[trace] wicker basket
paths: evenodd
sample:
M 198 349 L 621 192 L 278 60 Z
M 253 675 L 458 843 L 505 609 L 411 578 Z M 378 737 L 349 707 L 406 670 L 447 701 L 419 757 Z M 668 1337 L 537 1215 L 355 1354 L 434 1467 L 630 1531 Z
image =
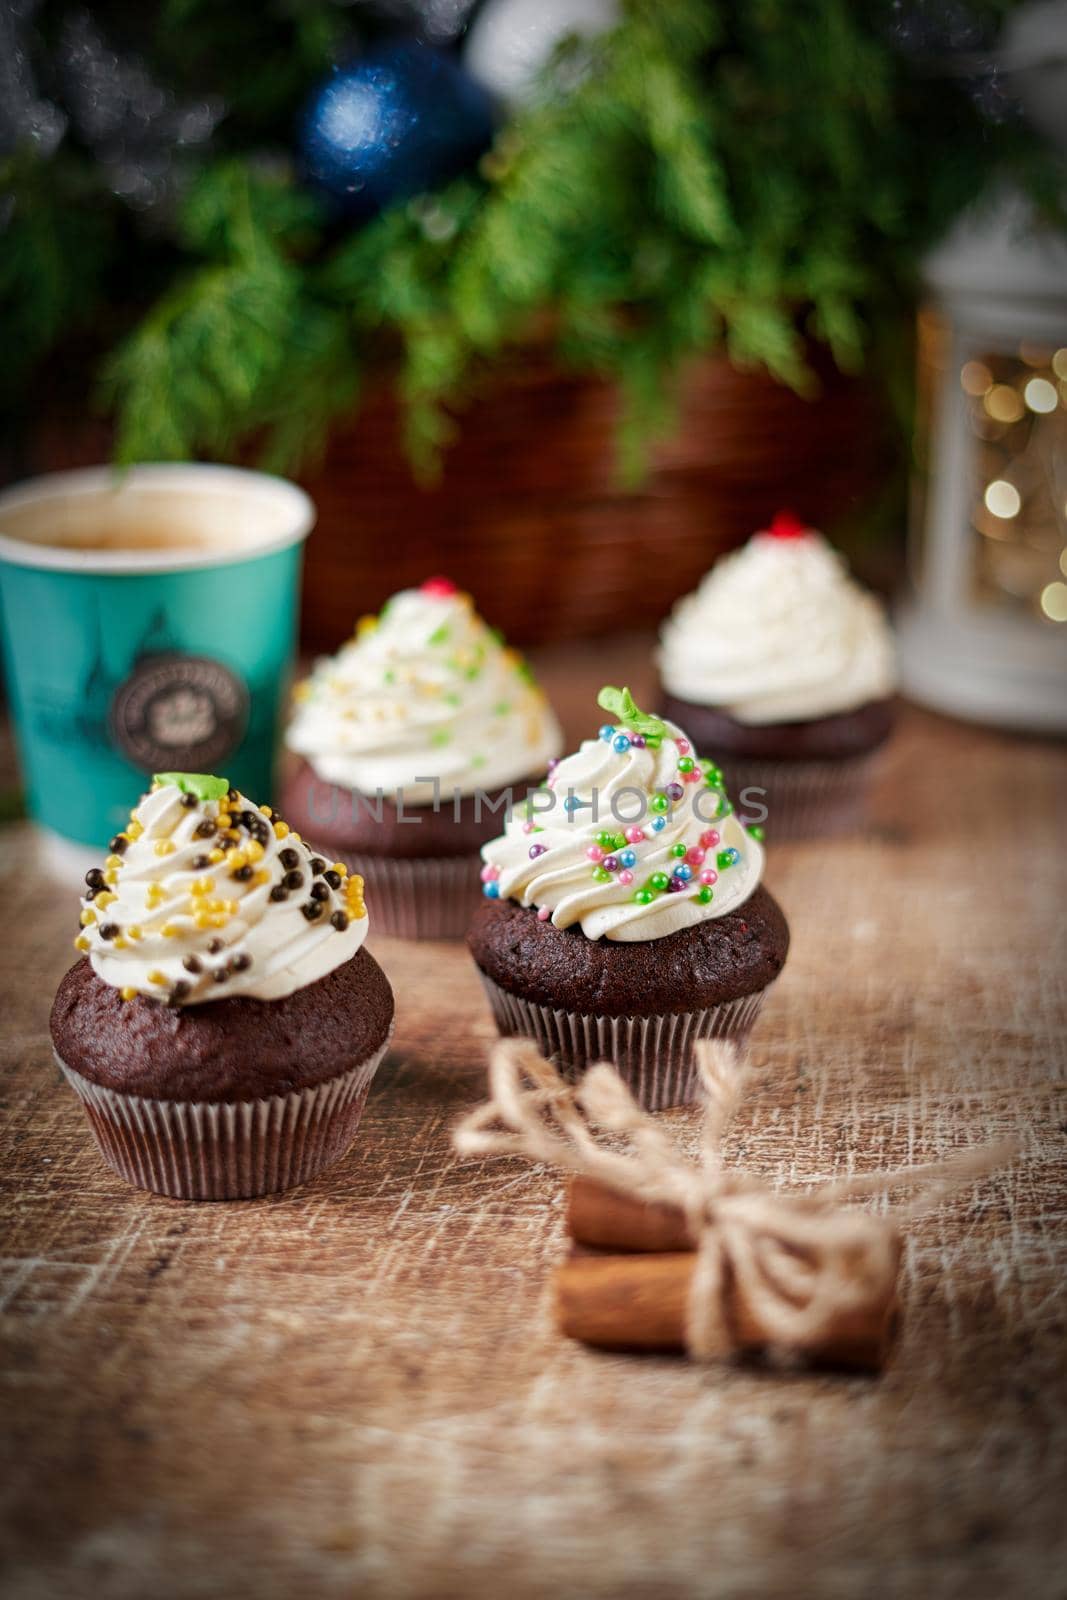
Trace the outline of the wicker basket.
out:
M 808 402 L 760 372 L 736 370 L 723 358 L 696 363 L 685 388 L 678 432 L 660 449 L 643 487 L 629 494 L 619 489 L 614 438 L 619 396 L 612 385 L 564 375 L 546 353 L 536 350 L 465 412 L 438 485 L 424 490 L 414 484 L 400 445 L 398 408 L 388 392 L 369 395 L 354 427 L 336 434 L 321 471 L 305 481 L 321 513 L 306 558 L 304 636 L 313 648 L 334 648 L 360 613 L 375 609 L 396 589 L 442 572 L 472 593 L 484 615 L 517 644 L 594 636 L 656 621 L 697 581 L 719 551 L 737 544 L 784 505 L 831 531 L 842 516 L 855 515 L 884 483 L 891 455 L 885 419 L 871 385 L 844 378 L 816 353 L 811 357 L 822 382 L 820 397 Z

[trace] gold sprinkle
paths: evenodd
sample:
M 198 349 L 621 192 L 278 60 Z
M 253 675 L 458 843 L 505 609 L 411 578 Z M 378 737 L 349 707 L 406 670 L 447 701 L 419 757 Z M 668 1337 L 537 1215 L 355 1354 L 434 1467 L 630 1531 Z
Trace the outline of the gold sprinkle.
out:
M 117 895 L 110 891 L 105 891 L 96 895 L 95 900 L 95 905 L 101 909 L 105 909 L 117 899 Z
M 120 989 L 120 996 L 123 1001 L 130 1001 L 136 997 L 138 992 L 137 989 L 131 986 L 127 986 Z
M 119 868 L 122 864 L 122 857 L 117 854 L 111 854 L 105 858 L 105 867 L 112 868 Z
M 214 864 L 221 863 L 225 858 L 225 854 L 223 850 L 216 847 L 211 850 L 208 854 L 208 860 Z
M 263 858 L 264 854 L 263 846 L 253 839 L 245 847 L 245 855 L 249 864 L 255 864 Z
M 125 831 L 126 837 L 131 841 L 137 841 L 142 835 L 144 830 L 143 825 L 140 821 L 131 816 L 131 820 Z
M 118 872 L 113 869 L 109 869 L 104 874 L 105 883 L 112 885 L 118 883 Z
M 202 930 L 212 926 L 212 919 L 210 914 L 206 911 L 196 910 L 193 915 L 193 919 L 195 927 Z
M 126 932 L 128 938 L 134 941 L 140 940 L 143 936 L 143 931 L 139 925 L 132 924 L 127 927 Z
M 266 869 L 261 869 L 254 874 L 252 881 L 254 885 L 260 886 L 270 882 L 271 876 L 270 871 Z
M 154 852 L 157 857 L 162 857 L 174 853 L 176 847 L 172 840 L 166 839 L 162 839 L 157 841 L 154 847 Z
M 246 849 L 236 849 L 230 853 L 227 864 L 232 869 L 238 869 L 248 864 L 248 855 Z
M 288 824 L 280 820 L 274 821 L 274 833 L 276 838 L 280 840 L 285 839 L 288 835 L 290 831 Z
M 171 922 L 167 922 L 161 927 L 160 932 L 162 936 L 170 938 L 178 936 L 181 931 L 179 926 Z
M 190 893 L 194 895 L 206 895 L 211 893 L 215 887 L 215 879 L 206 876 L 194 879 L 190 887 Z
M 267 818 L 271 818 L 273 814 L 272 808 L 268 805 L 264 804 L 259 807 L 260 813 Z
M 166 975 L 158 969 L 151 969 L 147 975 L 147 981 L 158 986 L 165 986 L 168 981 Z
M 124 937 L 120 935 L 113 938 L 112 945 L 114 949 L 124 949 L 129 948 L 129 941 Z
M 87 908 L 81 911 L 79 920 L 82 927 L 90 926 L 95 923 L 97 919 L 94 910 Z
M 290 830 L 288 837 L 295 843 L 302 843 L 300 834 L 294 830 Z
M 223 928 L 228 920 L 226 913 L 220 913 L 211 917 L 209 925 L 216 928 Z
M 331 870 L 337 873 L 343 878 L 348 875 L 348 867 L 342 862 L 336 861 L 331 864 Z
M 80 951 L 88 951 L 91 947 L 90 940 L 84 935 L 79 935 L 73 941 L 74 947 Z

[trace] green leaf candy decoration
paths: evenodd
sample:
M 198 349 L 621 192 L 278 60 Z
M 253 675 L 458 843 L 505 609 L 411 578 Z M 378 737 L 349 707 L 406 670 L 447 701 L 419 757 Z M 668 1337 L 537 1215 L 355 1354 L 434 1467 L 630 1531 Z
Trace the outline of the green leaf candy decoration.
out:
M 197 773 L 166 772 L 153 774 L 153 783 L 175 786 L 184 793 L 191 794 L 201 801 L 218 800 L 227 794 L 230 786 L 227 778 Z

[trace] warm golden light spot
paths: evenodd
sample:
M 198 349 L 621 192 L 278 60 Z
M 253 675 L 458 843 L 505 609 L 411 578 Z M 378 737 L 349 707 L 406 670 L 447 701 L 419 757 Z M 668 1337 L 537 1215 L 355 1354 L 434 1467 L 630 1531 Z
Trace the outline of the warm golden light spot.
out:
M 1057 388 L 1048 380 L 1039 376 L 1029 380 L 1024 389 L 1024 398 L 1028 407 L 1034 412 L 1044 414 L 1052 412 L 1057 408 L 1058 402 Z
M 996 384 L 984 397 L 983 404 L 989 416 L 998 422 L 1009 423 L 1019 420 L 1024 411 L 1022 399 L 1013 387 L 1006 384 Z
M 1042 592 L 1040 602 L 1042 611 L 1051 620 L 1057 622 L 1067 622 L 1067 583 L 1056 581 L 1047 585 Z
M 1067 346 L 1057 350 L 1053 355 L 1051 361 L 1052 369 L 1059 378 L 1067 380 Z
M 1021 498 L 1016 487 L 1005 480 L 1001 479 L 990 483 L 985 491 L 984 500 L 986 507 L 993 515 L 1003 519 L 1009 519 L 1015 517 L 1021 509 Z
M 984 363 L 977 361 L 968 361 L 961 369 L 960 378 L 961 386 L 967 394 L 976 397 L 983 397 L 994 384 L 990 370 Z

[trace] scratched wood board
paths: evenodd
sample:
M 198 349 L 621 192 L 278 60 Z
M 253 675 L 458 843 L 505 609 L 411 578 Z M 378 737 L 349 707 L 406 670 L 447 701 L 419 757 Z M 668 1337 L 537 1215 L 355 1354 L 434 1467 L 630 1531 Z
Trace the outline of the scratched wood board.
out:
M 685 1596 L 970 1596 L 1063 1593 L 1067 1384 L 1064 1377 L 1065 993 L 1064 750 L 908 712 L 881 769 L 868 835 L 850 842 L 772 847 L 767 878 L 792 919 L 794 948 L 751 1043 L 752 1090 L 728 1144 L 731 1159 L 781 1185 L 934 1158 L 969 1142 L 1017 1132 L 1024 1146 L 1020 1163 L 909 1228 L 903 1335 L 888 1373 L 873 1380 L 604 1355 L 564 1342 L 551 1327 L 546 1277 L 563 1247 L 557 1179 L 515 1163 L 459 1164 L 449 1148 L 449 1124 L 481 1095 L 491 1028 L 477 978 L 462 948 L 370 939 L 398 994 L 398 1029 L 352 1154 L 306 1189 L 256 1203 L 192 1207 L 129 1191 L 97 1157 L 78 1105 L 53 1068 L 45 1031 L 50 995 L 69 958 L 75 890 L 44 877 L 25 825 L 0 832 L 3 905 L 2 1383 L 5 1595 L 17 1600 L 339 1596 L 672 1600 Z M 597 719 L 589 696 L 603 675 L 643 688 L 642 641 L 548 655 L 542 669 L 574 740 Z M 693 1113 L 664 1119 L 692 1146 Z

